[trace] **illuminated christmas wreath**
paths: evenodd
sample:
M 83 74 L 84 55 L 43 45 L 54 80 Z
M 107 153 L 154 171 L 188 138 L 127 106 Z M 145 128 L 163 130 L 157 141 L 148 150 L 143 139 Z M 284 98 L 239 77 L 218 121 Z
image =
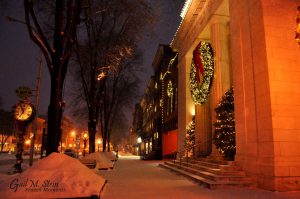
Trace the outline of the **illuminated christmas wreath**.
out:
M 203 42 L 203 41 L 198 44 L 198 45 L 193 52 L 193 57 L 191 66 L 190 79 L 190 89 L 193 101 L 197 104 L 203 104 L 207 99 L 211 85 L 212 80 L 214 73 L 214 58 L 212 46 L 207 42 Z

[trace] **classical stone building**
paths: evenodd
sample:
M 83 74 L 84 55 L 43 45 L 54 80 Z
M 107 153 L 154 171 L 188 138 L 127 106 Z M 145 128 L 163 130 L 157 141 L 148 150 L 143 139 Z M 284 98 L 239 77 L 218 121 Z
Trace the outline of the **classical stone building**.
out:
M 213 124 L 216 120 L 214 109 L 226 91 L 232 86 L 234 87 L 235 120 L 236 140 L 236 150 L 235 163 L 254 179 L 258 187 L 270 190 L 284 191 L 291 190 L 300 190 L 300 95 L 299 91 L 300 59 L 300 51 L 299 46 L 295 39 L 296 18 L 297 8 L 300 4 L 300 0 L 186 0 L 186 12 L 182 13 L 183 20 L 171 44 L 172 48 L 178 52 L 178 144 L 179 150 L 184 148 L 184 141 L 187 125 L 195 114 L 196 122 L 196 142 L 202 143 L 197 149 L 198 154 L 213 154 L 217 152 L 211 143 L 214 132 Z M 196 105 L 192 99 L 190 89 L 190 70 L 194 50 L 201 41 L 210 42 L 214 51 L 214 72 L 208 98 L 204 103 Z

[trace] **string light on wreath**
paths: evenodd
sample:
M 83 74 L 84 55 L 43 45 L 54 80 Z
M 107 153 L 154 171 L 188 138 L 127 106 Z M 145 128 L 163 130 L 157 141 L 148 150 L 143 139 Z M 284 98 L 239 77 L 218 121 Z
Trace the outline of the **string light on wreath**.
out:
M 190 89 L 193 101 L 197 104 L 202 104 L 206 101 L 209 94 L 212 80 L 214 73 L 214 56 L 212 46 L 207 42 L 203 42 L 202 40 L 193 52 L 193 58 L 191 66 L 190 79 Z

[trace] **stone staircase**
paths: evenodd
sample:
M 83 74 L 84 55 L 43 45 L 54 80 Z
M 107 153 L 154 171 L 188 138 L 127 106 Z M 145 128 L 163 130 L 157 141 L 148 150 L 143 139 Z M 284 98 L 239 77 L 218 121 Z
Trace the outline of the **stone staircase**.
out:
M 208 158 L 199 158 L 201 159 L 185 160 L 187 159 L 178 160 L 174 160 L 162 163 L 159 166 L 163 167 L 189 178 L 198 183 L 210 189 L 222 188 L 235 187 L 255 187 L 250 177 L 247 177 L 245 173 L 231 161 L 220 160 L 216 160 Z

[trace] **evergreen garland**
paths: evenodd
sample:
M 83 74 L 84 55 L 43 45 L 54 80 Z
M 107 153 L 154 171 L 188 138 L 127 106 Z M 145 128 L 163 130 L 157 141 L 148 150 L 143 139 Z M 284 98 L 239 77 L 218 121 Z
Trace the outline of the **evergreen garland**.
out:
M 195 118 L 193 117 L 192 121 L 188 124 L 186 137 L 185 138 L 185 147 L 188 151 L 189 153 L 190 151 L 194 145 L 195 143 Z
M 221 101 L 215 109 L 216 113 L 216 118 L 217 120 L 214 125 L 215 126 L 214 143 L 219 151 L 224 154 L 226 159 L 231 160 L 233 160 L 236 152 L 235 131 L 234 105 L 233 87 L 230 90 L 226 92 Z
M 214 72 L 214 54 L 213 49 L 210 43 L 202 41 L 196 48 L 195 51 L 191 65 L 190 78 L 190 89 L 192 98 L 195 104 L 203 104 L 207 99 L 209 94 L 212 81 Z M 198 82 L 197 77 L 197 65 L 202 65 L 203 67 L 203 80 L 200 82 Z

